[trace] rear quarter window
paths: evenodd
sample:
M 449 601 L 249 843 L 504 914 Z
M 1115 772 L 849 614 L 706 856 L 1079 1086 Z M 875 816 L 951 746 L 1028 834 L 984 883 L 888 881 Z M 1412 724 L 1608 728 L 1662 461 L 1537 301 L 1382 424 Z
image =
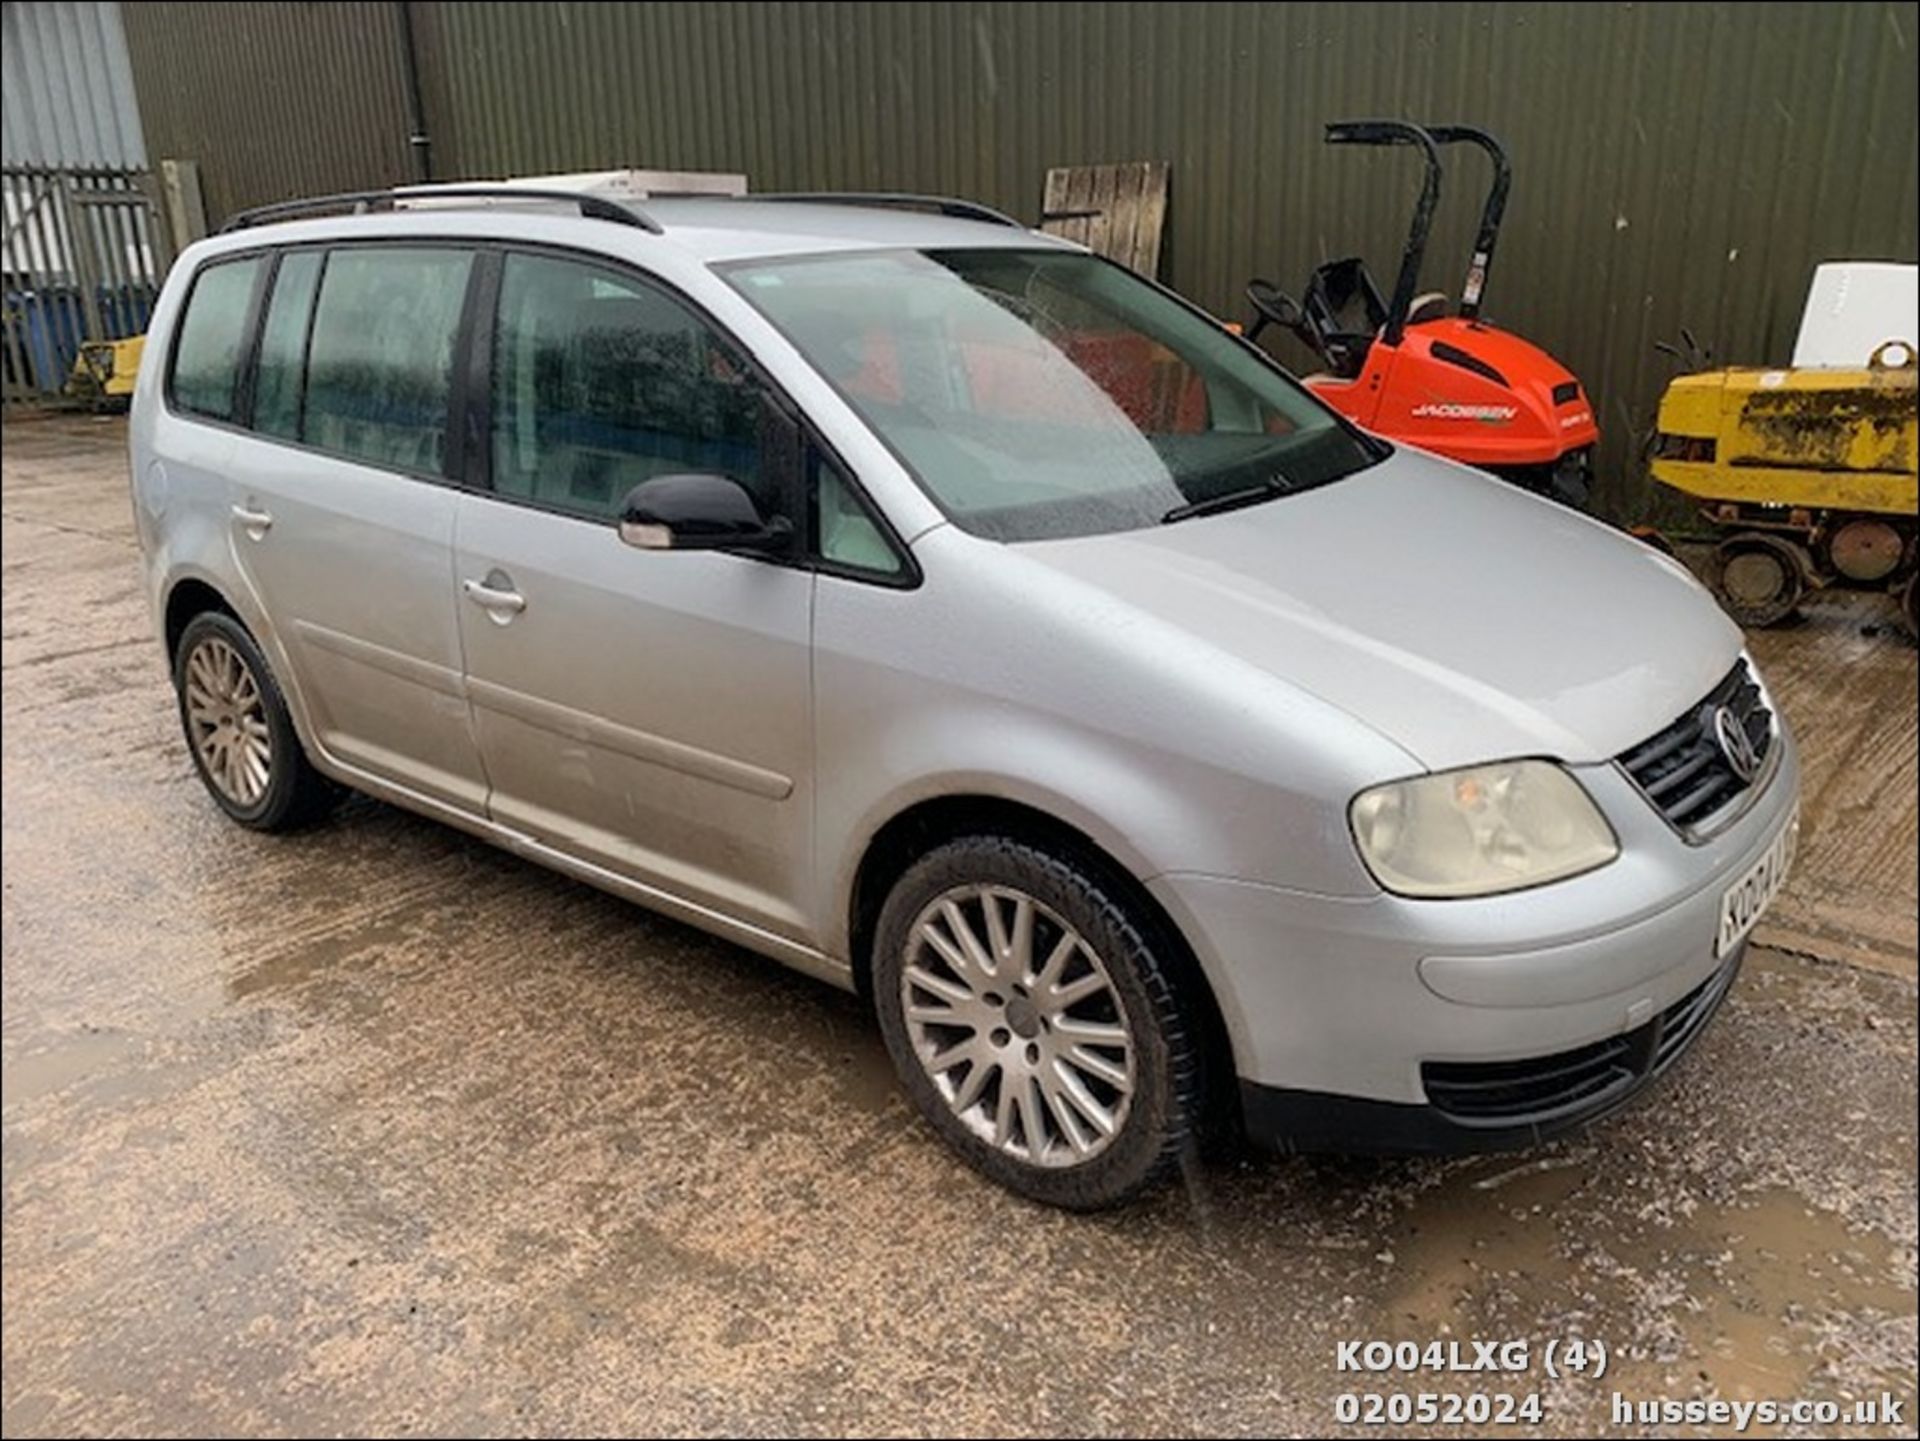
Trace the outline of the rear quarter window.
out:
M 170 398 L 177 409 L 222 420 L 234 419 L 239 396 L 239 382 L 253 293 L 265 260 L 258 256 L 206 265 L 196 274 L 174 348 Z

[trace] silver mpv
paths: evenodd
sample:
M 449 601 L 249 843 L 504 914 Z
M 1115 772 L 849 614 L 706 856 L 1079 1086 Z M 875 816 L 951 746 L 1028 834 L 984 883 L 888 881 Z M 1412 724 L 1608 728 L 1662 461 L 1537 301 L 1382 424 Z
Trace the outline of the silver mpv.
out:
M 181 256 L 155 309 L 131 424 L 133 493 L 152 607 L 168 651 L 190 754 L 216 803 L 241 824 L 272 831 L 317 816 L 340 785 L 422 812 L 869 997 L 905 1088 L 931 1125 L 976 1168 L 1030 1198 L 1084 1208 L 1128 1197 L 1222 1123 L 1284 1148 L 1441 1150 L 1518 1144 L 1607 1113 L 1673 1064 L 1711 1017 L 1792 857 L 1799 776 L 1793 743 L 1735 629 L 1677 562 L 1562 507 L 1354 429 L 1253 347 L 1178 297 L 1095 256 L 966 203 L 838 196 L 647 202 L 471 187 L 305 202 L 246 215 Z

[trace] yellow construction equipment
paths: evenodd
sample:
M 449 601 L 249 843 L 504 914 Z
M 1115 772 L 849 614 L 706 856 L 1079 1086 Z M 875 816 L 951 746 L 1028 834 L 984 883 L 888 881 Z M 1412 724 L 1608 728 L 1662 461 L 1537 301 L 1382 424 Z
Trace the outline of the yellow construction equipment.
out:
M 1787 618 L 1810 589 L 1837 585 L 1895 593 L 1909 633 L 1920 632 L 1915 610 L 1917 476 L 1915 350 L 1904 340 L 1879 345 L 1865 369 L 1807 368 L 1776 370 L 1733 368 L 1679 376 L 1670 383 L 1660 405 L 1650 461 L 1654 478 L 1698 500 L 1703 518 L 1723 535 L 1707 577 L 1721 603 L 1744 625 L 1765 626 Z
M 82 342 L 65 387 L 67 394 L 100 410 L 125 408 L 130 401 L 144 348 L 144 334 L 122 339 Z

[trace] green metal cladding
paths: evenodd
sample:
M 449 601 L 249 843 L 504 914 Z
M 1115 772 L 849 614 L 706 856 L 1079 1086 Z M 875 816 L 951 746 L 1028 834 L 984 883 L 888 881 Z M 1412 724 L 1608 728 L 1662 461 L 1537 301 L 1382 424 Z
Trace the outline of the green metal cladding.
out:
M 1386 275 L 1396 266 L 1418 168 L 1410 153 L 1327 148 L 1319 138 L 1324 120 L 1371 115 L 1480 124 L 1507 142 L 1517 172 L 1486 314 L 1544 345 L 1584 379 L 1603 423 L 1602 502 L 1616 515 L 1640 514 L 1649 499 L 1637 450 L 1670 367 L 1652 346 L 1689 326 L 1724 362 L 1785 362 L 1813 264 L 1833 258 L 1916 259 L 1918 5 L 1881 3 L 1679 4 L 786 3 L 614 4 L 128 4 L 125 24 L 150 154 L 200 161 L 211 214 L 294 195 L 396 183 L 412 178 L 401 26 L 413 27 L 436 179 L 617 167 L 744 170 L 755 188 L 879 188 L 961 194 L 1032 218 L 1048 165 L 1165 158 L 1173 167 L 1163 279 L 1226 318 L 1244 318 L 1243 285 L 1256 273 L 1294 291 L 1319 260 L 1359 251 Z M 1477 156 L 1451 160 L 1424 287 L 1457 293 L 1486 174 Z M 1283 359 L 1309 364 L 1288 339 Z

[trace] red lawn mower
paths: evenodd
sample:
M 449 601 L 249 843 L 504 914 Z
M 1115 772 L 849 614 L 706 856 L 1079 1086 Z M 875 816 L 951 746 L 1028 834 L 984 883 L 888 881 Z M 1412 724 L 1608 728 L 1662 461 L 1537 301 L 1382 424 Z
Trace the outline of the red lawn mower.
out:
M 1246 334 L 1255 339 L 1269 322 L 1291 332 L 1316 352 L 1326 370 L 1304 378 L 1318 396 L 1366 429 L 1479 468 L 1573 506 L 1585 508 L 1591 485 L 1591 452 L 1599 434 L 1593 410 L 1576 376 L 1538 347 L 1481 320 L 1481 303 L 1511 182 L 1510 164 L 1497 139 L 1482 130 L 1462 125 L 1424 127 L 1392 119 L 1330 123 L 1324 136 L 1328 144 L 1415 147 L 1425 159 L 1425 175 L 1391 300 L 1384 301 L 1362 258 L 1352 257 L 1324 263 L 1313 272 L 1299 302 L 1258 278 L 1246 288 L 1256 316 Z M 1492 160 L 1493 174 L 1457 312 L 1441 292 L 1415 294 L 1443 179 L 1439 147 L 1461 143 L 1477 146 Z

